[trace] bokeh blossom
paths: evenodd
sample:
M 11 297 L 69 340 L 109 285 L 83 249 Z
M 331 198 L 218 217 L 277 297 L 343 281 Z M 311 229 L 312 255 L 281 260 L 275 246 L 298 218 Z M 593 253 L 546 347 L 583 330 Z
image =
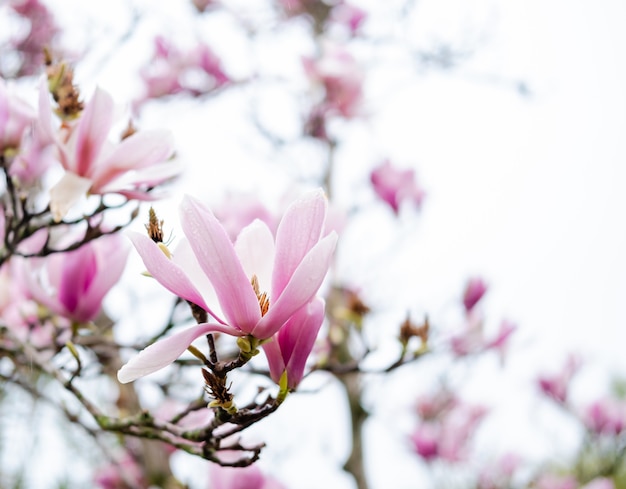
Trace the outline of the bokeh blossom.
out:
M 414 169 L 409 169 L 403 170 L 391 164 L 390 160 L 385 160 L 382 164 L 376 167 L 370 174 L 370 180 L 372 184 L 374 192 L 387 204 L 388 204 L 396 215 L 399 213 L 400 207 L 403 202 L 408 202 L 417 208 L 421 207 L 425 194 L 422 188 L 417 184 Z
M 125 240 L 118 233 L 108 236 L 104 236 L 90 242 L 73 251 L 53 254 L 47 257 L 22 261 L 24 280 L 33 298 L 53 313 L 79 323 L 84 323 L 94 320 L 101 311 L 103 298 L 119 279 L 124 269 L 129 249 Z
M 192 96 L 197 96 L 208 93 L 225 85 L 231 81 L 222 66 L 222 61 L 208 45 L 200 42 L 190 49 L 182 50 L 163 37 L 158 35 L 154 41 L 155 48 L 153 56 L 150 62 L 139 71 L 144 84 L 144 93 L 135 103 L 136 108 L 146 101 L 180 93 L 185 93 Z
M 241 468 L 235 467 L 224 467 L 215 465 L 211 467 L 210 478 L 210 489 L 285 489 L 285 486 L 272 477 L 263 474 L 259 468 L 255 465 Z

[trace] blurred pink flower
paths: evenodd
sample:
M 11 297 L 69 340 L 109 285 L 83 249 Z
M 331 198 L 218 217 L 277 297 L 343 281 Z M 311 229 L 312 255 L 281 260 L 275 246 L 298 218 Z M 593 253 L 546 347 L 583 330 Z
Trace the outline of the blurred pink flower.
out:
M 610 398 L 605 398 L 592 402 L 584 411 L 582 416 L 585 426 L 591 431 L 597 434 L 602 434 L 612 436 L 616 436 L 623 432 L 626 426 L 626 401 L 620 399 Z
M 40 84 L 39 95 L 39 108 L 37 117 L 23 133 L 19 150 L 9 168 L 10 175 L 17 179 L 22 186 L 29 186 L 34 185 L 51 165 L 55 162 L 54 149 L 54 143 L 55 139 L 52 130 L 52 110 L 49 99 L 49 94 L 46 81 L 42 79 Z
M 312 82 L 322 85 L 324 89 L 324 98 L 320 105 L 313 110 L 319 110 L 326 115 L 338 115 L 348 119 L 356 116 L 362 104 L 363 96 L 362 90 L 363 78 L 363 73 L 360 66 L 349 52 L 340 47 L 328 45 L 325 49 L 322 56 L 316 59 L 308 58 L 303 58 L 303 64 L 305 72 Z
M 35 301 L 23 268 L 24 259 L 15 257 L 0 266 L 0 317 L 4 326 L 10 331 L 13 336 L 21 341 L 25 341 L 39 349 L 44 349 L 56 344 L 62 344 L 67 338 L 65 332 L 70 323 L 64 318 L 51 317 L 49 313 L 40 309 L 39 304 Z M 5 339 L 0 337 L 0 343 L 4 343 Z
M 290 205 L 279 225 L 275 240 L 266 224 L 257 220 L 240 233 L 234 246 L 224 229 L 212 212 L 192 197 L 186 197 L 181 206 L 181 223 L 188 241 L 183 241 L 177 248 L 170 260 L 159 246 L 146 236 L 136 233 L 129 234 L 150 274 L 172 293 L 199 306 L 209 313 L 211 322 L 199 324 L 149 346 L 128 362 L 118 373 L 119 382 L 129 382 L 167 366 L 180 356 L 195 339 L 209 332 L 221 332 L 235 336 L 250 336 L 261 340 L 270 338 L 295 316 L 302 318 L 300 310 L 313 300 L 328 270 L 337 239 L 336 232 L 322 238 L 327 202 L 322 190 L 318 190 L 307 194 Z M 208 305 L 216 295 L 224 318 Z
M 154 99 L 179 93 L 185 93 L 195 96 L 204 94 L 223 86 L 231 81 L 230 77 L 223 71 L 220 58 L 206 44 L 200 43 L 188 51 L 182 51 L 160 35 L 154 39 L 155 49 L 152 60 L 139 71 L 144 82 L 145 93 L 134 105 L 138 106 L 149 99 Z
M 20 55 L 20 63 L 15 73 L 11 73 L 14 77 L 28 76 L 44 70 L 44 49 L 52 46 L 59 30 L 50 11 L 38 0 L 12 0 L 8 3 L 14 11 L 30 24 L 25 35 L 22 34 L 12 40 L 13 49 Z
M 517 328 L 515 324 L 505 320 L 501 321 L 500 326 L 498 330 L 493 337 L 489 338 L 485 336 L 483 319 L 479 316 L 473 314 L 468 316 L 465 328 L 462 332 L 454 335 L 450 338 L 450 346 L 454 354 L 458 356 L 464 356 L 479 353 L 490 350 L 494 350 L 499 353 L 503 360 L 510 338 Z
M 23 135 L 27 129 L 35 119 L 37 115 L 34 109 L 24 101 L 10 92 L 4 80 L 0 77 L 0 154 L 10 149 L 15 150 L 19 148 Z
M 520 466 L 520 457 L 511 453 L 507 453 L 497 459 L 495 464 L 491 462 L 485 466 L 479 475 L 478 481 L 476 489 L 497 489 L 512 487 L 511 481 L 516 471 Z
M 285 486 L 275 479 L 271 477 L 264 475 L 256 465 L 252 465 L 247 467 L 225 467 L 217 465 L 212 465 L 210 473 L 210 489 L 285 489 Z
M 330 15 L 330 19 L 333 23 L 342 25 L 346 27 L 353 36 L 355 34 L 367 18 L 367 14 L 365 10 L 348 3 L 342 1 L 334 6 Z
M 548 473 L 539 476 L 533 487 L 537 489 L 577 489 L 579 485 L 577 481 L 573 476 L 567 475 L 559 475 Z
M 370 175 L 370 180 L 377 195 L 392 208 L 395 214 L 399 213 L 400 205 L 405 201 L 411 202 L 417 208 L 421 207 L 424 196 L 424 191 L 416 184 L 415 174 L 413 169 L 402 170 L 392 165 L 389 160 L 385 160 L 384 162 L 373 170 Z
M 474 307 L 481 299 L 487 291 L 487 286 L 483 279 L 479 277 L 475 277 L 470 279 L 467 284 L 464 292 L 463 299 L 463 303 L 465 308 L 467 312 L 471 311 Z
M 145 480 L 141 468 L 137 462 L 130 454 L 126 454 L 118 463 L 110 463 L 96 470 L 93 481 L 97 488 L 102 489 L 141 489 L 151 487 Z
M 60 160 L 66 171 L 65 175 L 50 190 L 50 208 L 56 220 L 61 220 L 72 206 L 88 193 L 93 194 L 117 193 L 132 199 L 147 200 L 152 198 L 149 193 L 153 187 L 177 175 L 179 171 L 177 165 L 167 161 L 174 151 L 170 132 L 158 130 L 136 132 L 119 143 L 114 145 L 107 140 L 113 121 L 114 104 L 110 94 L 98 88 L 82 113 L 77 125 L 72 127 L 66 141 L 58 141 Z
M 101 310 L 103 298 L 118 281 L 124 269 L 129 249 L 124 239 L 118 234 L 101 237 L 88 243 L 73 251 L 52 254 L 45 258 L 25 260 L 21 262 L 23 266 L 24 280 L 33 298 L 54 313 L 80 323 L 88 322 L 94 320 Z
M 537 381 L 540 389 L 544 394 L 561 404 L 565 404 L 567 401 L 569 385 L 573 377 L 581 365 L 581 361 L 579 357 L 570 354 L 567 359 L 561 371 L 556 374 L 548 375 L 540 375 Z
M 468 404 L 457 400 L 453 405 L 442 410 L 438 416 L 422 422 L 413 433 L 411 437 L 415 451 L 427 461 L 440 459 L 450 462 L 457 462 L 465 458 L 472 437 L 479 424 L 487 413 L 487 409 L 482 406 Z

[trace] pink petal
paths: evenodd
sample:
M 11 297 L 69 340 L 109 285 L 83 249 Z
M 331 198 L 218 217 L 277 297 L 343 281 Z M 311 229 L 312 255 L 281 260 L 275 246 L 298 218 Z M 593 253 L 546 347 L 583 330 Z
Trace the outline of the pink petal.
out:
M 120 383 L 127 383 L 159 370 L 174 362 L 177 358 L 181 356 L 194 340 L 203 335 L 212 332 L 221 332 L 233 335 L 238 333 L 231 328 L 220 324 L 203 323 L 184 330 L 167 338 L 157 341 L 140 352 L 128 362 L 119 370 L 117 376 Z
M 143 234 L 129 231 L 127 234 L 140 255 L 149 273 L 160 283 L 172 293 L 201 307 L 208 311 L 210 311 L 204 300 L 201 294 L 194 286 L 187 275 L 178 265 L 168 258 L 155 242 Z
M 141 131 L 136 133 L 120 142 L 102 163 L 98 167 L 97 173 L 93 176 L 99 187 L 103 186 L 121 174 L 130 170 L 137 170 L 149 167 L 155 164 L 163 162 L 169 159 L 173 153 L 174 147 L 173 140 L 170 132 L 163 130 L 154 130 L 150 131 Z
M 251 277 L 255 274 L 258 279 L 261 292 L 270 292 L 272 273 L 272 264 L 274 256 L 274 238 L 272 233 L 266 224 L 259 220 L 255 220 L 240 232 L 235 243 L 235 249 L 243 267 L 246 276 Z
M 92 172 L 94 164 L 107 137 L 113 120 L 113 101 L 110 95 L 106 92 L 98 88 L 90 101 L 87 105 L 80 119 L 77 130 L 76 151 L 75 156 L 76 158 L 75 167 L 70 169 L 71 170 L 82 176 L 90 176 Z
M 296 313 L 281 329 L 278 334 L 278 340 L 282 354 L 286 365 L 288 385 L 290 389 L 295 389 L 302 379 L 306 362 L 310 354 L 313 347 L 324 318 L 324 302 L 321 298 L 316 298 L 309 304 Z
M 176 164 L 170 161 L 163 163 L 154 165 L 150 167 L 141 169 L 137 171 L 131 171 L 120 174 L 111 180 L 105 183 L 101 181 L 96 182 L 90 192 L 96 194 L 117 193 L 125 196 L 130 199 L 141 200 L 156 200 L 163 197 L 163 191 L 152 188 L 174 178 L 180 174 L 181 168 Z
M 224 229 L 212 213 L 198 201 L 186 195 L 181 206 L 181 221 L 183 229 L 196 256 L 200 265 L 214 287 L 224 314 L 230 324 L 247 333 L 251 332 L 261 316 L 258 300 L 247 276 L 237 256 L 233 245 Z
M 98 271 L 96 258 L 93 247 L 87 245 L 64 255 L 64 266 L 59 284 L 58 299 L 65 308 L 70 317 L 83 321 L 87 321 L 94 318 L 88 317 L 83 317 L 77 318 L 75 314 L 84 295 L 88 291 L 97 275 Z
M 326 215 L 327 203 L 323 190 L 319 189 L 305 195 L 300 199 L 291 204 L 285 213 L 278 227 L 276 238 L 276 251 L 272 287 L 272 298 L 280 295 L 303 258 L 319 240 Z
M 279 297 L 275 298 L 268 311 L 251 333 L 257 338 L 263 339 L 273 336 L 288 319 L 292 315 L 314 297 L 326 276 L 337 241 L 337 234 L 333 231 L 315 245 L 303 259 Z
M 84 293 L 79 303 L 79 306 L 75 313 L 79 317 L 85 318 L 82 320 L 93 320 L 100 310 L 102 306 L 103 299 L 109 291 L 118 281 L 124 271 L 129 250 L 127 242 L 123 240 L 122 235 L 116 234 L 114 235 L 104 236 L 92 242 L 91 245 L 94 250 L 97 263 L 97 275 L 89 287 Z

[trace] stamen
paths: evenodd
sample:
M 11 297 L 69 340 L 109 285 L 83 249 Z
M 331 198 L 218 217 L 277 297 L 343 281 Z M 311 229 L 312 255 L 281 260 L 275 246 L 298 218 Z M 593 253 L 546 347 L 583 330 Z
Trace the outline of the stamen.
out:
M 251 279 L 251 284 L 254 291 L 257 297 L 259 304 L 262 317 L 266 314 L 269 308 L 270 302 L 269 298 L 266 292 L 261 293 L 258 281 L 258 277 L 254 273 Z

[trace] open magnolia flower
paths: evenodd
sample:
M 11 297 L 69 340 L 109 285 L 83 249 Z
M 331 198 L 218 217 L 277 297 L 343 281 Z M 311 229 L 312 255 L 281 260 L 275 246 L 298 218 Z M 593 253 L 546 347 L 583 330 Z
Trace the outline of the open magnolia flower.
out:
M 196 338 L 211 332 L 221 332 L 235 336 L 266 340 L 271 338 L 287 324 L 295 341 L 300 335 L 296 329 L 310 327 L 310 313 L 303 312 L 315 298 L 328 270 L 337 239 L 335 231 L 323 236 L 327 205 L 323 191 L 317 190 L 309 193 L 290 205 L 279 224 L 275 239 L 266 224 L 257 220 L 242 230 L 234 245 L 223 227 L 210 210 L 191 197 L 186 197 L 181 206 L 181 224 L 187 239 L 178 246 L 173 255 L 165 254 L 161 246 L 142 234 L 131 232 L 130 236 L 149 273 L 165 287 L 178 296 L 204 309 L 210 317 L 208 322 L 199 324 L 149 346 L 123 366 L 118 373 L 119 382 L 126 383 L 165 367 L 177 359 Z M 214 302 L 213 297 L 217 298 L 220 310 L 208 305 Z M 313 306 L 313 314 L 317 319 L 319 306 Z
M 59 159 L 66 172 L 59 182 L 50 190 L 50 206 L 55 220 L 61 220 L 73 205 L 88 193 L 93 194 L 117 193 L 132 199 L 147 200 L 151 199 L 148 192 L 153 187 L 179 174 L 178 166 L 168 161 L 173 152 L 173 145 L 169 132 L 160 130 L 140 131 L 124 139 L 116 145 L 107 140 L 114 118 L 114 104 L 110 94 L 98 88 L 82 113 L 77 125 L 72 129 L 66 142 L 58 141 Z

